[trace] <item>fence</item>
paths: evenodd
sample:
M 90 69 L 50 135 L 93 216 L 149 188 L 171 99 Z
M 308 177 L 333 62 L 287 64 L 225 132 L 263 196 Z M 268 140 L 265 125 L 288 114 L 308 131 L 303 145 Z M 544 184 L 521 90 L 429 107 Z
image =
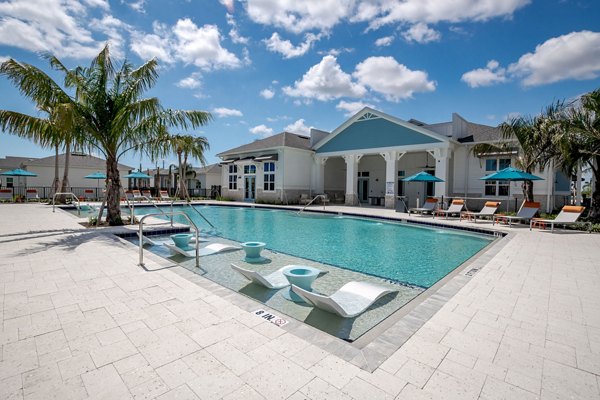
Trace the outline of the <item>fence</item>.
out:
M 11 187 L 0 187 L 3 189 L 12 189 L 13 198 L 16 196 L 25 197 L 27 189 L 36 189 L 40 198 L 43 199 L 51 199 L 54 192 L 53 188 L 49 186 L 13 186 Z M 214 199 L 220 196 L 221 186 L 214 186 L 209 189 L 189 189 L 188 191 L 191 197 L 208 197 Z M 68 187 L 66 191 L 74 194 L 78 197 L 85 197 L 84 192 L 87 190 L 94 190 L 94 198 L 101 199 L 104 197 L 104 187 Z M 151 191 L 152 196 L 159 197 L 154 188 L 139 188 L 142 189 Z M 168 190 L 172 197 L 175 193 L 175 189 L 160 189 L 163 190 Z

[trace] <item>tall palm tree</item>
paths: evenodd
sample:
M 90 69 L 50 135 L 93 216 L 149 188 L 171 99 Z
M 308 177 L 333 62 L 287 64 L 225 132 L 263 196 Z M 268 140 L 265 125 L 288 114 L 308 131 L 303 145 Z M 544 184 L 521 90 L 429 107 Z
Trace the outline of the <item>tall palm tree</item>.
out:
M 186 183 L 187 169 L 189 166 L 188 159 L 192 158 L 198 160 L 202 166 L 206 165 L 204 154 L 209 148 L 209 144 L 206 138 L 201 136 L 183 135 L 173 135 L 166 139 L 166 145 L 165 150 L 173 152 L 177 155 L 178 159 L 179 193 L 179 198 L 190 200 L 188 189 Z
M 481 144 L 473 146 L 472 151 L 476 154 L 484 155 L 494 153 L 517 153 L 513 163 L 515 167 L 532 174 L 536 168 L 543 169 L 549 164 L 555 154 L 554 139 L 557 129 L 554 118 L 562 108 L 562 103 L 558 102 L 544 109 L 541 114 L 533 117 L 529 116 L 521 116 L 515 117 L 499 125 L 502 135 L 502 140 L 492 144 Z M 522 188 L 525 201 L 534 201 L 533 192 L 533 181 L 524 181 Z
M 58 104 L 64 113 L 64 119 L 71 127 L 75 134 L 74 141 L 90 151 L 96 150 L 106 157 L 107 192 L 106 200 L 107 208 L 107 220 L 110 225 L 122 225 L 120 202 L 121 181 L 118 166 L 119 158 L 129 151 L 148 151 L 166 131 L 168 127 L 178 127 L 182 129 L 196 128 L 207 123 L 211 118 L 210 113 L 193 110 L 174 110 L 164 108 L 157 97 L 143 98 L 144 94 L 154 86 L 158 78 L 158 65 L 155 58 L 136 68 L 126 60 L 117 70 L 111 59 L 107 44 L 92 61 L 89 67 L 77 67 L 69 70 L 56 56 L 46 55 L 51 67 L 64 75 L 64 86 L 74 91 L 74 96 L 68 95 L 49 78 L 42 81 L 31 79 L 19 70 L 8 68 L 3 72 L 13 81 L 22 82 L 21 92 L 43 104 Z M 34 67 L 30 67 L 33 75 L 46 75 Z

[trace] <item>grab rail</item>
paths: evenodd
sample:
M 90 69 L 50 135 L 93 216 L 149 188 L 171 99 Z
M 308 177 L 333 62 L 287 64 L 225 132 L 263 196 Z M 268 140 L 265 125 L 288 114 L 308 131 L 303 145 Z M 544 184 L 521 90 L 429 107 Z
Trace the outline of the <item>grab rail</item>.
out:
M 217 230 L 217 229 L 200 211 L 195 208 L 194 208 L 192 204 L 187 202 L 182 205 L 187 205 L 197 213 L 213 230 Z M 171 213 L 173 213 L 173 206 L 176 200 L 172 200 L 170 204 L 171 209 Z M 173 223 L 173 219 L 171 215 L 171 227 Z
M 321 198 L 324 200 L 327 200 L 327 196 L 324 194 L 321 194 L 317 195 L 307 204 L 300 210 L 298 211 L 298 215 L 299 214 L 304 211 L 305 211 L 305 209 L 318 199 Z M 325 206 L 325 202 L 324 201 L 323 206 Z
M 200 243 L 199 238 L 199 230 L 197 226 L 191 219 L 188 215 L 183 212 L 180 211 L 176 212 L 167 213 L 157 214 L 159 213 L 151 214 L 147 214 L 142 217 L 139 222 L 139 266 L 145 267 L 143 260 L 143 223 L 146 218 L 152 216 L 165 216 L 170 214 L 172 218 L 174 215 L 181 215 L 188 220 L 189 223 L 194 227 L 195 233 L 196 244 L 195 249 L 196 267 L 200 268 L 199 255 L 199 247 Z
M 52 203 L 53 207 L 52 211 L 55 212 L 55 200 L 57 195 L 63 195 L 72 197 L 76 202 L 76 206 L 78 211 L 78 215 L 80 216 L 80 203 L 79 199 L 74 193 L 70 192 L 56 192 L 53 196 Z

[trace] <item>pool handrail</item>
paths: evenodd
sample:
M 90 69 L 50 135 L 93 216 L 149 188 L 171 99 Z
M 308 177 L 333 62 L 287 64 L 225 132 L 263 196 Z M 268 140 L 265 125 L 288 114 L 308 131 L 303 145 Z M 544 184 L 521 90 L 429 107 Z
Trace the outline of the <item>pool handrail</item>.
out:
M 57 192 L 53 194 L 52 205 L 53 206 L 52 211 L 55 212 L 55 200 L 57 195 L 65 195 L 65 197 L 69 196 L 73 198 L 75 200 L 78 213 L 79 217 L 81 215 L 80 210 L 80 203 L 79 199 L 74 193 L 70 192 Z
M 216 227 L 198 210 L 191 204 L 191 203 L 187 202 L 182 205 L 187 205 L 197 213 L 213 230 L 218 231 Z M 171 201 L 170 205 L 171 209 L 171 213 L 173 213 L 173 206 L 176 200 L 175 198 Z M 173 223 L 173 219 L 171 215 L 171 227 Z
M 139 223 L 139 230 L 138 234 L 139 238 L 139 261 L 138 265 L 145 268 L 143 260 L 143 223 L 146 218 L 152 216 L 154 217 L 159 216 L 165 216 L 169 215 L 172 217 L 175 215 L 180 215 L 187 219 L 190 224 L 194 227 L 196 243 L 195 250 L 196 267 L 200 269 L 199 256 L 199 230 L 197 226 L 187 214 L 181 211 L 176 211 L 176 212 L 147 214 L 141 217 Z
M 305 211 L 305 209 L 318 199 L 321 198 L 324 200 L 327 199 L 327 195 L 323 194 L 318 194 L 307 204 L 301 209 L 298 212 L 299 215 L 301 212 Z M 325 201 L 323 204 L 323 207 L 325 207 Z

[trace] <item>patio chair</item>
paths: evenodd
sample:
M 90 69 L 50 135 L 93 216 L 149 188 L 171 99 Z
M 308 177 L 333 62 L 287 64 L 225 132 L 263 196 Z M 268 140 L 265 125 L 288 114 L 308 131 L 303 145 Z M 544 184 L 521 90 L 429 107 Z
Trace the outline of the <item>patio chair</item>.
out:
M 477 218 L 491 218 L 493 222 L 494 215 L 497 211 L 498 207 L 500 206 L 501 202 L 489 201 L 484 204 L 484 206 L 481 211 L 477 212 L 465 211 L 460 213 L 460 217 L 461 221 L 464 218 L 468 220 L 473 220 L 473 222 L 477 222 Z
M 160 201 L 171 201 L 172 199 L 169 195 L 167 190 L 161 190 L 159 191 L 160 197 Z
M 465 201 L 462 199 L 454 199 L 448 209 L 437 209 L 433 211 L 433 217 L 438 216 L 445 216 L 447 220 L 449 215 L 456 215 L 456 214 L 460 215 L 461 212 L 464 207 Z
M 142 196 L 140 190 L 132 190 L 133 200 L 142 202 L 141 201 L 145 200 Z
M 134 195 L 133 191 L 129 190 L 125 191 L 126 200 L 132 202 L 134 201 Z
M 322 194 L 320 198 L 321 204 L 326 205 L 328 205 L 330 203 L 330 199 L 328 195 L 329 194 Z
M 345 201 L 345 195 L 342 193 L 335 193 L 334 198 L 334 202 L 336 203 L 343 204 Z
M 0 189 L 0 201 L 5 201 L 12 202 L 13 200 L 13 194 L 12 189 Z
M 290 284 L 288 280 L 283 273 L 285 271 L 294 266 L 288 265 L 282 267 L 275 271 L 271 273 L 266 275 L 262 275 L 256 271 L 251 270 L 243 268 L 237 265 L 232 263 L 231 266 L 232 269 L 250 281 L 256 284 L 261 285 L 269 289 L 280 289 L 289 286 Z
M 500 215 L 496 215 L 494 219 L 494 223 L 504 222 L 511 226 L 513 221 L 524 221 L 529 222 L 536 214 L 539 210 L 540 206 L 540 202 L 534 202 L 524 201 L 521 206 L 516 216 Z
M 340 289 L 330 296 L 326 296 L 307 291 L 295 285 L 291 286 L 292 291 L 308 303 L 315 307 L 331 313 L 336 314 L 344 318 L 351 318 L 361 314 L 380 298 L 385 295 L 396 291 L 373 283 L 352 281 L 344 285 Z
M 300 196 L 299 200 L 299 204 L 302 205 L 307 205 L 309 202 L 310 204 L 311 199 L 310 199 L 308 194 L 304 193 L 303 192 Z
M 213 243 L 199 249 L 199 256 L 206 256 L 228 251 L 240 250 L 242 247 L 221 243 Z M 187 249 L 183 249 L 173 244 L 168 243 L 164 243 L 164 245 L 173 251 L 178 253 L 186 257 L 195 257 L 195 247 L 191 246 Z
M 141 196 L 145 197 L 144 198 L 144 200 L 148 200 L 149 201 L 153 200 L 153 198 L 150 190 L 141 190 Z
M 26 201 L 34 200 L 39 202 L 40 200 L 37 189 L 26 189 Z
M 582 206 L 575 206 L 565 205 L 555 219 L 552 220 L 550 219 L 532 218 L 530 221 L 530 231 L 533 227 L 537 227 L 543 229 L 549 224 L 551 228 L 551 232 L 555 231 L 554 230 L 554 225 L 563 225 L 563 226 L 575 224 L 586 208 Z M 588 226 L 588 232 L 590 232 L 592 226 L 591 222 L 585 222 Z
M 422 214 L 427 213 L 433 213 L 438 203 L 438 199 L 436 198 L 430 197 L 425 200 L 425 202 L 422 207 L 414 208 L 410 208 L 408 211 L 409 214 L 414 213 Z
M 95 192 L 93 189 L 84 189 L 84 200 L 91 201 L 89 200 L 94 200 L 96 199 Z

